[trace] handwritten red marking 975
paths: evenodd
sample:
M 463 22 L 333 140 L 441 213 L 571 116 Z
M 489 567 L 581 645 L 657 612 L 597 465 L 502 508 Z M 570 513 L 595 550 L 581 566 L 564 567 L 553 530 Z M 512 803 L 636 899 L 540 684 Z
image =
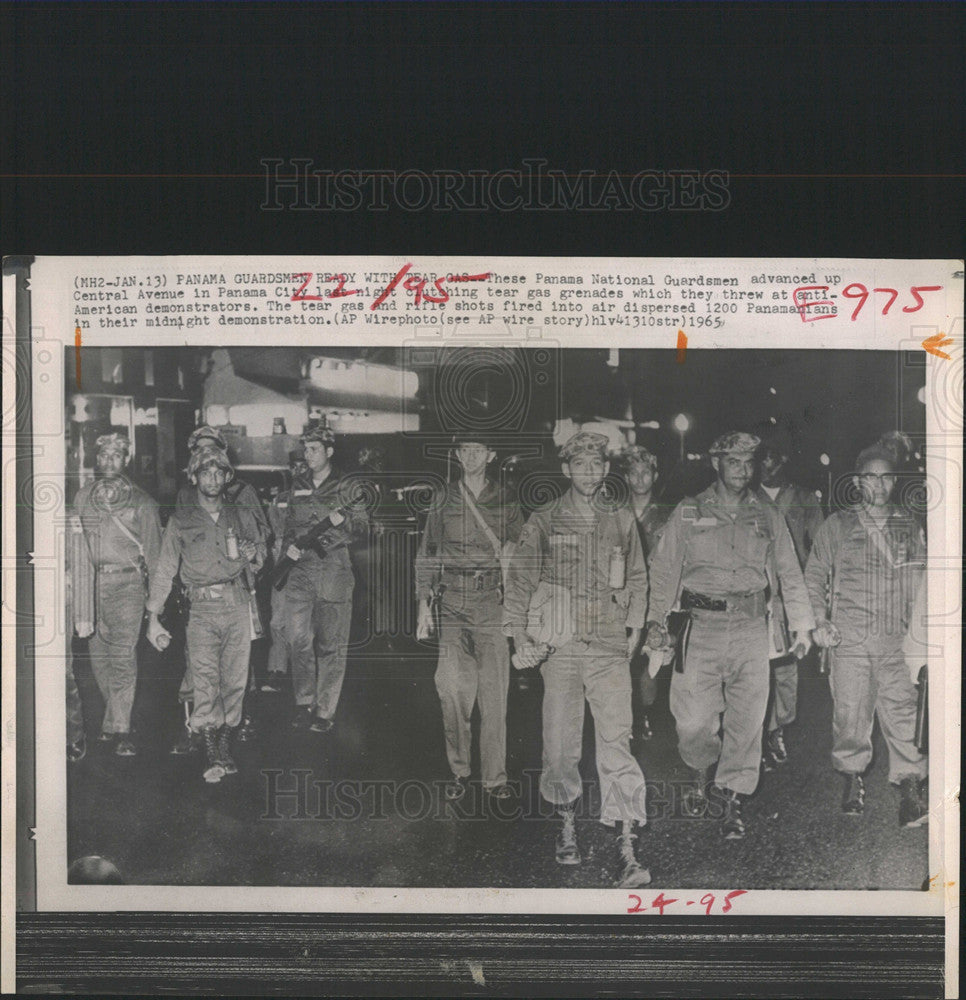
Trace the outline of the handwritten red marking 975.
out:
M 803 323 L 837 318 L 837 312 L 831 312 L 826 308 L 816 315 L 808 315 L 808 310 L 818 307 L 834 307 L 835 303 L 832 298 L 810 299 L 807 293 L 814 292 L 828 293 L 830 285 L 805 285 L 795 289 L 792 296 L 794 305 L 798 312 Z M 881 293 L 889 296 L 882 306 L 881 315 L 887 316 L 900 294 L 898 289 L 886 287 L 875 287 L 870 291 L 863 283 L 853 282 L 842 290 L 842 296 L 859 302 L 852 312 L 850 320 L 855 322 L 871 294 Z M 924 302 L 921 292 L 941 291 L 943 286 L 911 286 L 909 292 L 915 304 L 901 307 L 903 313 L 912 313 L 922 309 Z
M 636 902 L 628 908 L 627 913 L 640 913 L 650 908 L 658 911 L 660 915 L 664 915 L 665 909 L 674 904 L 682 901 L 677 898 L 666 898 L 662 891 L 648 904 L 644 904 L 642 896 L 634 894 L 629 894 L 628 899 Z M 734 890 L 725 895 L 721 910 L 722 914 L 730 912 L 733 908 L 731 900 L 747 892 L 744 890 Z M 715 895 L 710 892 L 701 897 L 699 904 L 705 907 L 706 914 L 710 916 L 716 899 Z M 695 900 L 686 900 L 685 905 L 694 905 Z
M 454 283 L 474 281 L 483 281 L 489 278 L 489 272 L 475 275 L 449 275 L 436 278 L 433 283 L 437 295 L 425 290 L 429 279 L 410 273 L 413 263 L 406 263 L 397 273 L 371 304 L 370 309 L 375 310 L 390 296 L 401 283 L 404 289 L 415 293 L 415 303 L 418 307 L 423 301 L 440 304 L 449 301 L 449 293 L 444 286 L 448 282 Z M 347 277 L 343 274 L 320 276 L 320 281 L 337 282 L 337 287 L 323 295 L 306 294 L 305 290 L 313 277 L 314 271 L 295 274 L 295 278 L 304 279 L 291 298 L 291 302 L 318 301 L 361 294 L 361 289 L 345 289 Z

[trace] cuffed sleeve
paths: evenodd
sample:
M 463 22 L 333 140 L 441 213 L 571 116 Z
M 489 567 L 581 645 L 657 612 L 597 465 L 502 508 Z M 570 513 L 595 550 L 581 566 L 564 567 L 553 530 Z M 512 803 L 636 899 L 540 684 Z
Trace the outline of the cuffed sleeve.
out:
M 790 630 L 800 636 L 807 635 L 815 626 L 815 619 L 792 538 L 784 518 L 776 510 L 772 517 L 774 529 L 774 555 L 781 591 L 781 595 Z
M 625 625 L 629 628 L 644 628 L 648 602 L 648 571 L 638 530 L 632 516 L 630 521 L 628 557 L 627 561 L 626 584 L 630 598 Z
M 503 605 L 504 634 L 518 641 L 526 635 L 527 624 L 531 598 L 540 581 L 544 552 L 544 529 L 539 515 L 534 514 L 523 528 L 509 562 Z
M 151 576 L 149 595 L 146 607 L 150 613 L 160 614 L 169 595 L 174 577 L 178 570 L 180 558 L 181 541 L 176 519 L 172 517 L 169 521 L 163 534 L 155 571 Z
M 650 563 L 650 600 L 647 615 L 648 620 L 663 624 L 677 597 L 677 587 L 680 579 L 684 554 L 684 524 L 681 504 L 675 509 L 668 521 Z
M 834 522 L 830 517 L 822 526 L 817 533 L 810 552 L 804 575 L 804 579 L 812 611 L 816 621 L 824 621 L 827 617 L 827 599 L 826 594 L 827 582 L 833 563 L 832 526 Z

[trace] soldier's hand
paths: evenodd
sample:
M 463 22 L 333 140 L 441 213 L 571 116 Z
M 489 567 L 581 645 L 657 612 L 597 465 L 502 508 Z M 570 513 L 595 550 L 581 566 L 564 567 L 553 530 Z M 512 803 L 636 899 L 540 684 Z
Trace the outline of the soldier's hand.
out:
M 302 553 L 300 549 L 293 544 L 290 544 L 286 550 L 286 557 L 293 561 L 296 562 L 300 559 Z
M 512 661 L 515 668 L 519 670 L 532 669 L 540 665 L 545 656 L 545 650 L 531 641 L 527 640 L 515 644 L 515 654 Z
M 613 599 L 620 608 L 626 611 L 629 606 L 630 600 L 630 592 L 628 588 L 624 588 L 613 593 Z
M 812 644 L 808 637 L 800 638 L 797 632 L 793 632 L 791 636 L 792 654 L 797 660 L 802 660 L 807 654 Z
M 246 560 L 251 561 L 255 559 L 257 551 L 255 543 L 248 539 L 241 539 L 238 543 L 240 553 Z
M 667 648 L 669 640 L 667 630 L 660 624 L 656 622 L 650 622 L 647 628 L 646 645 L 650 648 L 655 650 Z
M 837 646 L 841 641 L 841 634 L 835 625 L 827 621 L 819 623 L 812 633 L 812 638 L 816 645 L 822 648 L 831 648 Z
M 167 632 L 155 617 L 148 624 L 146 634 L 149 642 L 159 651 L 163 651 L 169 645 L 172 636 Z
M 79 622 L 75 624 L 75 631 L 79 638 L 86 638 L 92 635 L 94 631 L 94 626 L 92 622 Z
M 417 640 L 425 640 L 431 637 L 435 630 L 431 608 L 427 602 L 423 601 L 420 604 L 417 623 L 416 636 Z

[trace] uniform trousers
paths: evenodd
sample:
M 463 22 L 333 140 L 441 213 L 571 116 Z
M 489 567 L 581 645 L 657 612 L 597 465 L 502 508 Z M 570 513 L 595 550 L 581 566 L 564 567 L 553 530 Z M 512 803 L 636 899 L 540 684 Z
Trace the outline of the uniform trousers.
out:
M 794 656 L 790 655 L 771 661 L 772 697 L 771 706 L 768 716 L 767 730 L 770 732 L 794 722 L 797 714 L 798 664 Z
M 82 739 L 85 734 L 82 704 L 73 669 L 73 657 L 71 647 L 71 638 L 69 634 L 67 638 L 66 661 L 66 674 L 65 678 L 66 690 L 66 708 L 67 740 L 68 744 L 76 743 Z
M 640 767 L 630 752 L 632 715 L 631 704 L 631 681 L 626 650 L 620 646 L 573 639 L 549 656 L 541 669 L 544 685 L 543 714 L 543 770 L 540 782 L 541 796 L 553 805 L 570 805 L 581 795 L 580 763 L 586 698 L 594 720 L 596 760 L 601 794 L 601 822 L 610 826 L 619 820 L 646 823 L 646 784 Z
M 288 608 L 285 588 L 278 590 L 273 588 L 271 594 L 271 645 L 268 656 L 268 670 L 269 674 L 284 675 L 288 670 L 290 654 L 288 637 L 289 633 Z
M 673 673 L 670 690 L 670 708 L 675 719 L 681 757 L 690 768 L 705 769 L 717 762 L 715 784 L 740 794 L 753 794 L 759 781 L 762 735 L 769 695 L 768 635 L 765 616 L 753 617 L 735 612 L 713 612 L 695 609 L 691 612 L 693 621 L 683 671 Z
M 434 681 L 441 703 L 448 762 L 452 773 L 458 777 L 468 777 L 470 773 L 471 749 L 471 719 L 474 705 L 479 704 L 481 774 L 484 787 L 493 788 L 506 783 L 506 721 L 510 663 L 508 643 L 502 631 L 502 607 L 498 588 L 476 591 L 453 586 L 448 588 L 441 603 L 439 659 Z
M 220 599 L 192 600 L 186 633 L 193 683 L 193 709 L 188 726 L 196 732 L 213 727 L 236 726 L 241 722 L 242 706 L 247 682 L 251 644 L 251 626 L 248 596 L 241 587 L 225 585 L 224 596 Z
M 873 719 L 876 714 L 888 749 L 890 782 L 897 783 L 906 776 L 924 777 L 927 771 L 927 760 L 914 745 L 917 696 L 901 648 L 901 640 L 894 637 L 871 637 L 856 645 L 844 643 L 832 651 L 830 679 L 833 702 L 833 768 L 844 773 L 862 773 L 871 764 Z
M 352 614 L 352 587 L 351 578 L 345 592 L 345 600 L 337 601 L 324 599 L 321 595 L 323 581 L 310 574 L 297 574 L 293 571 L 286 586 L 285 597 L 288 610 L 287 625 L 296 706 L 309 708 L 319 717 L 331 720 L 337 708 L 345 675 L 349 634 Z
M 133 566 L 131 572 L 97 573 L 97 627 L 89 642 L 92 672 L 105 703 L 102 732 L 106 734 L 126 734 L 130 732 L 132 709 L 135 695 L 137 676 L 136 646 L 139 638 L 144 611 L 144 592 L 140 574 Z

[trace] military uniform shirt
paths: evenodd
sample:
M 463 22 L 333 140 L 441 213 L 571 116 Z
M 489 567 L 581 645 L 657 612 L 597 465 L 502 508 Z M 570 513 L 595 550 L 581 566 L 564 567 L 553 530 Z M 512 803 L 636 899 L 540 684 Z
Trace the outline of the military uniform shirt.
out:
M 442 567 L 452 570 L 499 570 L 500 565 L 493 546 L 465 500 L 459 482 L 448 486 L 436 496 L 433 507 L 428 515 L 415 565 L 417 595 L 422 601 L 430 598 Z M 501 543 L 518 541 L 523 525 L 523 518 L 518 504 L 510 499 L 508 493 L 488 478 L 478 496 L 472 499 L 486 524 Z
M 680 587 L 714 598 L 759 592 L 767 588 L 769 561 L 773 561 L 791 630 L 804 637 L 815 625 L 791 536 L 783 518 L 774 505 L 750 493 L 732 514 L 721 501 L 715 483 L 695 498 L 682 501 L 672 515 L 651 563 L 651 596 L 649 619 L 662 623 L 677 599 Z
M 265 543 L 252 512 L 223 503 L 217 522 L 196 500 L 194 504 L 183 507 L 172 515 L 165 529 L 156 571 L 152 577 L 147 610 L 158 615 L 162 611 L 174 577 L 180 571 L 182 582 L 188 587 L 201 587 L 236 580 L 249 568 L 254 572 L 260 568 L 265 558 Z M 228 558 L 227 549 L 227 529 L 234 528 L 238 541 L 247 540 L 256 543 L 255 561 Z
M 570 593 L 575 638 L 605 637 L 611 641 L 624 637 L 624 628 L 642 628 L 645 622 L 648 585 L 648 573 L 635 520 L 629 509 L 595 513 L 593 520 L 585 520 L 577 506 L 571 489 L 557 501 L 535 512 L 526 523 L 511 562 L 504 601 L 505 632 L 516 639 L 526 632 L 530 599 L 541 580 L 562 587 Z M 609 585 L 610 561 L 615 547 L 620 549 L 625 561 L 624 606 L 615 599 L 620 591 Z
M 127 479 L 119 478 L 115 487 L 105 485 L 107 481 L 99 479 L 81 488 L 75 499 L 75 509 L 87 543 L 88 555 L 93 569 L 105 565 L 138 566 L 140 554 L 137 545 L 116 525 L 115 518 L 140 542 L 144 552 L 144 558 L 150 574 L 157 560 L 161 542 L 161 532 L 158 506 L 154 499 Z M 112 494 L 117 497 L 116 503 L 109 503 Z
M 834 623 L 842 633 L 843 646 L 855 645 L 870 637 L 903 637 L 909 625 L 911 610 L 925 567 L 925 545 L 922 531 L 911 516 L 894 509 L 890 513 L 882 530 L 863 509 L 833 513 L 819 531 L 806 568 L 805 578 L 814 613 L 819 620 L 826 620 L 826 581 L 833 564 L 835 569 Z
M 800 565 L 804 569 L 811 547 L 824 520 L 822 509 L 814 493 L 794 484 L 786 483 L 780 486 L 773 499 L 763 486 L 761 489 L 770 502 L 774 504 L 783 515 L 793 540 Z
M 360 503 L 355 507 L 347 506 L 359 498 L 355 490 L 333 469 L 317 488 L 311 476 L 296 477 L 288 496 L 288 506 L 281 521 L 282 531 L 282 553 L 301 536 L 336 510 L 341 509 L 345 518 L 339 525 L 328 528 L 321 543 L 326 553 L 323 558 L 314 548 L 306 548 L 295 566 L 299 573 L 322 572 L 330 571 L 338 575 L 351 574 L 351 562 L 347 547 L 355 538 L 365 533 L 368 525 L 368 513 Z

